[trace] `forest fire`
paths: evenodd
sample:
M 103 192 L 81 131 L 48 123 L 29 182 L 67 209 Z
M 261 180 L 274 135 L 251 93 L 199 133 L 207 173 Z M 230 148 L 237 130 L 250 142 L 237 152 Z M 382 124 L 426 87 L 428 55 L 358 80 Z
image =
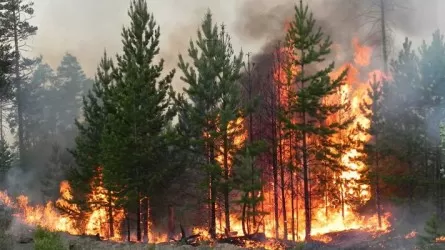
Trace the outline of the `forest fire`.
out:
M 374 77 L 379 81 L 385 77 L 383 73 L 377 70 L 369 70 L 372 56 L 372 48 L 360 44 L 358 39 L 353 39 L 354 57 L 351 61 L 341 66 L 329 76 L 336 78 L 347 68 L 346 82 L 337 93 L 323 101 L 344 104 L 350 102 L 348 109 L 333 117 L 329 117 L 327 123 L 335 123 L 344 120 L 352 120 L 348 128 L 330 139 L 343 146 L 336 152 L 342 155 L 340 162 L 317 162 L 311 170 L 310 176 L 319 176 L 310 185 L 311 198 L 310 198 L 312 230 L 313 238 L 327 243 L 333 239 L 326 233 L 355 229 L 359 229 L 377 234 L 388 232 L 391 226 L 389 222 L 390 213 L 384 213 L 380 219 L 377 214 L 364 216 L 359 213 L 357 209 L 370 201 L 372 197 L 371 188 L 363 173 L 369 168 L 362 162 L 363 143 L 371 139 L 367 133 L 361 130 L 370 128 L 370 122 L 361 109 L 361 103 L 368 98 L 367 94 L 368 84 Z M 116 208 L 114 194 L 103 187 L 101 168 L 91 184 L 91 192 L 86 200 L 89 205 L 87 212 L 81 212 L 81 208 L 70 203 L 73 199 L 71 187 L 66 180 L 60 184 L 60 198 L 55 203 L 49 202 L 45 205 L 30 206 L 26 196 L 20 196 L 13 200 L 5 193 L 0 193 L 0 202 L 16 210 L 15 216 L 25 224 L 44 227 L 51 230 L 67 232 L 74 235 L 98 235 L 109 240 L 122 241 L 126 233 L 122 229 L 126 216 L 124 210 Z M 305 240 L 305 213 L 301 165 L 298 159 L 299 155 L 297 135 L 284 133 L 284 124 L 279 123 L 276 136 L 278 140 L 276 151 L 278 155 L 277 184 L 268 177 L 263 175 L 264 187 L 255 195 L 264 197 L 257 209 L 263 213 L 249 224 L 248 233 L 263 232 L 267 238 L 291 239 L 295 241 Z M 291 113 L 289 104 L 296 101 L 295 88 L 293 81 L 299 69 L 290 65 L 293 55 L 288 48 L 282 47 L 275 53 L 278 60 L 273 73 L 273 84 L 276 91 L 277 105 L 293 121 L 298 120 Z M 227 167 L 230 176 L 236 151 L 240 150 L 247 139 L 246 119 L 238 119 L 229 124 L 227 129 L 235 147 L 227 151 L 221 147 L 215 157 L 221 168 Z M 230 232 L 226 232 L 225 219 L 223 213 L 216 219 L 216 233 L 220 235 L 242 235 L 245 230 L 239 211 L 234 209 L 230 213 Z M 211 238 L 208 229 L 203 227 L 195 227 L 192 232 L 204 238 Z M 157 235 L 149 233 L 149 238 L 152 243 L 168 241 L 167 234 Z M 218 203 L 216 208 L 220 213 L 225 207 Z M 322 144 L 323 142 L 312 140 L 311 144 Z M 223 143 L 219 141 L 218 146 Z

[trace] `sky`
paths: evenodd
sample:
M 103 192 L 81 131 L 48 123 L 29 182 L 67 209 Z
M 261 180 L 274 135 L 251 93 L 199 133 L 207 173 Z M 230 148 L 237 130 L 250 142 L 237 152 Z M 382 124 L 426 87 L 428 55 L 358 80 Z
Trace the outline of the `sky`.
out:
M 120 34 L 123 26 L 129 23 L 127 12 L 131 0 L 34 0 L 35 6 L 35 13 L 32 23 L 38 26 L 39 30 L 29 43 L 33 55 L 43 55 L 45 61 L 55 69 L 66 51 L 77 57 L 87 75 L 93 77 L 99 61 L 105 49 L 111 54 L 119 52 L 121 48 L 121 38 Z M 268 31 L 272 23 L 278 19 L 283 20 L 282 13 L 289 13 L 296 1 L 290 0 L 147 0 L 149 7 L 161 29 L 161 55 L 166 61 L 166 68 L 170 69 L 176 66 L 179 53 L 186 53 L 190 38 L 196 36 L 196 31 L 207 9 L 211 9 L 217 22 L 225 22 L 228 31 L 232 36 L 232 41 L 235 49 L 254 53 L 258 51 L 268 38 L 267 36 L 255 36 L 246 33 L 245 29 L 239 27 L 241 19 L 245 18 L 246 13 L 261 13 L 260 18 L 254 18 L 255 32 L 259 33 Z M 415 21 L 416 25 L 408 25 L 417 32 L 431 34 L 434 27 L 445 23 L 445 16 L 442 23 L 438 18 L 440 10 L 445 6 L 444 0 L 391 0 L 404 2 L 409 1 L 415 3 L 410 7 L 416 9 L 407 15 L 398 18 L 401 25 Z M 326 3 L 339 8 L 331 3 L 366 1 L 371 0 L 310 0 L 312 10 L 321 16 L 329 16 Z M 397 39 L 403 38 L 406 34 L 412 36 L 407 28 L 404 33 L 397 34 Z M 281 8 L 273 9 L 280 4 Z
M 56 67 L 64 53 L 68 52 L 78 57 L 85 71 L 89 76 L 93 75 L 104 49 L 113 54 L 117 53 L 121 48 L 121 39 L 120 34 L 123 26 L 129 23 L 127 12 L 131 0 L 35 0 L 35 16 L 32 22 L 39 27 L 37 35 L 31 40 L 32 48 L 35 54 L 42 54 L 44 58 L 51 66 Z M 149 7 L 161 29 L 161 55 L 166 61 L 168 68 L 176 65 L 178 53 L 185 53 L 190 39 L 195 33 L 208 7 L 213 10 L 216 21 L 224 21 L 230 31 L 234 21 L 238 0 L 211 1 L 201 0 L 148 0 Z M 233 36 L 234 47 L 240 49 L 240 41 Z

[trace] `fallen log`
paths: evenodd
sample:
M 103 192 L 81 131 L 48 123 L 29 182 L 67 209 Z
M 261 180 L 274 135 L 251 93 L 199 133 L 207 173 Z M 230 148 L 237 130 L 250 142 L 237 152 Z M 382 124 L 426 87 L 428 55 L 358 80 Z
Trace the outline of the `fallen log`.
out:
M 266 235 L 263 233 L 255 233 L 253 234 L 241 236 L 234 236 L 221 238 L 216 241 L 219 243 L 226 243 L 235 245 L 240 246 L 244 246 L 247 240 L 248 241 L 254 241 L 259 243 L 266 242 L 267 240 Z
M 199 244 L 197 241 L 197 240 L 200 236 L 200 234 L 196 234 L 188 236 L 187 236 L 183 227 L 182 224 L 180 224 L 181 236 L 180 240 L 170 239 L 178 243 L 184 244 L 185 245 L 198 246 Z

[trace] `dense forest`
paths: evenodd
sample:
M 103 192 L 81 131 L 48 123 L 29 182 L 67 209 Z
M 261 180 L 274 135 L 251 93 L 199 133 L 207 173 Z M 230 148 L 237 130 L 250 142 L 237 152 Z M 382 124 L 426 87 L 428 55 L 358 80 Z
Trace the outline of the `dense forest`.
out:
M 256 55 L 246 54 L 233 48 L 231 38 L 223 24 L 215 22 L 210 9 L 204 16 L 196 34 L 191 35 L 189 48 L 179 55 L 176 69 L 168 71 L 159 55 L 161 30 L 145 0 L 132 0 L 128 13 L 130 21 L 121 31 L 122 51 L 114 57 L 105 51 L 93 79 L 88 78 L 74 55 L 66 53 L 56 70 L 50 67 L 43 57 L 25 58 L 22 44 L 39 30 L 22 16 L 33 16 L 33 3 L 23 0 L 2 0 L 0 4 L 0 108 L 0 185 L 12 196 L 29 195 L 33 204 L 54 203 L 59 215 L 71 220 L 69 232 L 94 234 L 113 239 L 152 241 L 164 232 L 171 239 L 182 230 L 204 233 L 211 237 L 264 233 L 267 237 L 303 241 L 324 233 L 355 228 L 370 228 L 384 231 L 390 228 L 406 233 L 422 229 L 427 219 L 425 235 L 419 238 L 421 242 L 433 241 L 442 234 L 439 230 L 445 218 L 445 122 L 445 43 L 442 33 L 437 30 L 416 49 L 408 37 L 395 57 L 390 57 L 387 25 L 392 25 L 384 18 L 385 1 L 380 1 L 380 47 L 365 46 L 357 36 L 348 44 L 355 49 L 351 59 L 340 59 L 334 38 L 314 16 L 303 0 L 294 5 L 294 13 L 284 25 L 282 37 Z M 180 90 L 173 88 L 173 80 L 182 82 L 185 87 Z M 7 142 L 5 133 L 12 133 L 16 139 L 11 143 Z M 27 172 L 31 178 L 17 178 Z M 94 217 L 96 211 L 102 211 L 100 217 Z

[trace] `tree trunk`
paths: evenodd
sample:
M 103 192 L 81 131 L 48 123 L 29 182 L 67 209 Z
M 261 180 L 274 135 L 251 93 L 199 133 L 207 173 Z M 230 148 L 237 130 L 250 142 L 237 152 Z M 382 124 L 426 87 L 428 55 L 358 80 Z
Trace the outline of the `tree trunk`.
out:
M 210 176 L 210 200 L 211 210 L 210 227 L 209 232 L 211 237 L 214 239 L 216 238 L 216 192 L 215 177 L 213 173 L 211 173 Z M 215 164 L 215 159 L 214 144 L 210 145 L 210 158 L 211 164 Z
M 168 208 L 168 240 L 172 239 L 175 235 L 175 220 L 174 209 L 172 205 L 169 205 Z
M 108 211 L 109 233 L 109 237 L 112 238 L 114 237 L 114 222 L 113 209 L 112 196 L 111 191 L 108 191 Z
M 227 230 L 230 234 L 230 216 L 229 187 L 229 176 L 228 155 L 228 138 L 227 131 L 225 131 L 224 136 L 224 150 L 223 154 L 224 160 L 224 177 L 225 181 L 224 186 L 224 205 L 225 225 L 225 230 Z
M 294 182 L 294 171 L 291 171 L 290 174 L 290 178 L 291 196 L 291 223 L 292 237 L 292 241 L 295 241 L 295 208 L 294 203 L 295 199 Z
M 24 168 L 24 144 L 23 121 L 23 106 L 21 98 L 22 92 L 21 87 L 20 64 L 20 56 L 18 32 L 19 13 L 15 10 L 13 10 L 14 20 L 13 19 L 14 38 L 15 62 L 14 60 L 15 78 L 16 91 L 17 111 L 18 128 L 19 146 L 18 150 L 19 152 L 19 166 Z
M 278 201 L 278 160 L 277 149 L 278 151 L 277 142 L 277 126 L 275 112 L 275 105 L 276 105 L 275 101 L 273 101 L 272 104 L 272 110 L 273 108 L 272 115 L 272 161 L 273 172 L 274 194 L 274 204 L 275 226 L 275 238 L 279 239 L 279 222 Z M 273 96 L 272 101 L 276 99 Z M 276 95 L 272 92 L 272 96 Z
M 382 49 L 384 68 L 384 73 L 386 74 L 390 73 L 388 71 L 388 53 L 387 42 L 386 25 L 386 21 L 385 4 L 385 0 L 380 0 L 381 23 L 381 27 L 382 45 Z
M 375 151 L 375 174 L 376 198 L 376 206 L 378 218 L 378 225 L 380 229 L 382 226 L 382 217 L 380 199 L 380 193 L 379 166 L 379 153 L 377 149 Z M 377 146 L 377 136 L 375 136 L 376 148 Z
M 305 131 L 303 131 L 303 174 L 304 196 L 305 218 L 305 240 L 308 241 L 311 239 L 311 213 L 310 200 L 309 179 L 309 173 L 307 146 L 307 136 Z M 306 120 L 305 116 L 303 119 Z
M 127 233 L 127 241 L 130 242 L 131 240 L 131 232 L 130 221 L 129 214 L 127 211 L 126 215 Z
M 143 211 L 142 215 L 143 231 L 143 241 L 145 242 L 149 242 L 149 225 L 148 227 L 149 221 L 149 201 L 148 197 L 144 197 L 142 203 L 142 207 Z
M 250 53 L 247 54 L 248 58 L 248 95 L 249 103 L 251 106 L 252 102 L 252 93 L 253 89 L 251 75 Z M 254 140 L 253 129 L 253 114 L 251 111 L 249 114 L 249 140 L 250 144 L 252 144 Z M 256 228 L 256 204 L 252 206 L 252 214 L 253 228 Z M 254 185 L 255 180 L 254 178 L 254 174 L 253 176 L 255 166 L 253 162 L 252 161 L 251 168 L 252 176 L 251 183 L 253 187 Z M 254 200 L 256 196 L 255 191 L 255 190 L 252 190 L 251 195 Z
M 285 172 L 283 158 L 283 145 L 282 147 L 283 142 L 281 130 L 281 124 L 280 122 L 279 140 L 280 140 L 279 144 L 280 162 L 280 170 L 281 190 L 281 194 L 282 200 L 281 198 L 282 205 L 281 203 L 282 208 L 283 222 L 283 237 L 286 241 L 287 239 L 287 216 L 286 209 L 285 184 Z
M 4 138 L 3 125 L 3 101 L 1 101 L 0 106 L 1 104 L 0 109 L 0 139 L 3 143 Z
M 141 242 L 142 237 L 141 236 L 141 211 L 140 194 L 138 190 L 137 193 L 137 199 L 136 210 L 136 214 L 137 232 L 137 241 L 140 242 Z

